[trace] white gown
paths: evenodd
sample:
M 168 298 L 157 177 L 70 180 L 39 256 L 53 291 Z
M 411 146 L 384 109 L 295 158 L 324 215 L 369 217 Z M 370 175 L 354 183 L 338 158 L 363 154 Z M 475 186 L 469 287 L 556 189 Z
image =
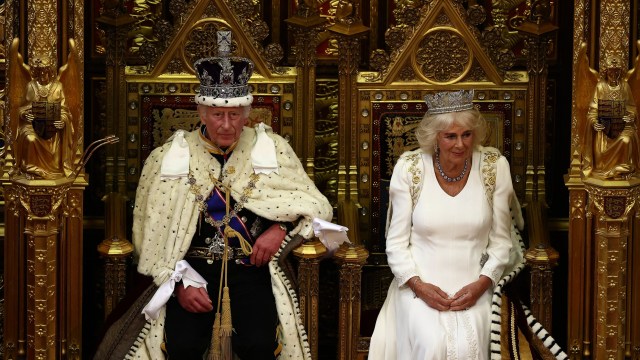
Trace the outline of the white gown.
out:
M 389 291 L 395 310 L 395 324 L 391 324 L 396 330 L 395 355 L 387 349 L 386 357 L 375 353 L 373 341 L 386 341 L 373 336 L 371 359 L 385 358 L 426 360 L 431 359 L 489 359 L 491 298 L 493 288 L 488 289 L 469 310 L 461 311 L 438 311 L 428 306 L 423 300 L 416 298 L 405 282 L 417 274 L 422 281 L 434 284 L 452 296 L 464 286 L 477 280 L 481 274 L 489 276 L 495 284 L 499 279 L 508 260 L 511 246 L 510 232 L 509 197 L 513 192 L 507 160 L 502 157 L 498 162 L 493 210 L 487 199 L 480 172 L 480 153 L 476 151 L 473 156 L 469 177 L 462 191 L 454 197 L 447 194 L 437 182 L 431 155 L 422 153 L 424 169 L 422 190 L 413 210 L 406 162 L 399 161 L 392 176 L 390 191 L 393 213 L 387 237 L 387 251 L 389 265 L 395 276 L 393 287 L 397 286 L 397 291 Z M 482 253 L 488 253 L 489 259 L 481 266 Z

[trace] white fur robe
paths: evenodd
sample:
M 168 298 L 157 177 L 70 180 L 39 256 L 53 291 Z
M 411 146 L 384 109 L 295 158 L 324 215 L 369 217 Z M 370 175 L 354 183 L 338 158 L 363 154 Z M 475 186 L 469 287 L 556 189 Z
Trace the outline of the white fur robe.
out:
M 145 162 L 136 195 L 136 203 L 134 211 L 133 237 L 139 272 L 153 277 L 155 283 L 159 285 L 168 280 L 173 272 L 177 261 L 182 260 L 196 231 L 199 217 L 197 194 L 205 200 L 213 189 L 210 173 L 220 180 L 223 169 L 221 165 L 203 146 L 198 130 L 183 134 L 189 146 L 189 170 L 200 187 L 199 194 L 195 193 L 187 177 L 170 180 L 160 180 L 161 161 L 171 146 L 171 141 L 154 150 Z M 332 207 L 306 174 L 297 156 L 287 142 L 267 128 L 267 133 L 275 142 L 279 173 L 260 174 L 257 183 L 244 207 L 255 214 L 273 221 L 284 222 L 299 221 L 280 248 L 296 233 L 308 239 L 313 235 L 312 221 L 315 217 L 327 220 L 332 219 Z M 310 351 L 305 330 L 302 324 L 295 292 L 291 287 L 277 262 L 281 250 L 269 264 L 278 314 L 282 330 L 280 341 L 283 346 L 279 359 L 310 359 Z M 251 159 L 251 151 L 256 138 L 256 130 L 245 126 L 235 149 L 224 167 L 226 174 L 223 183 L 232 189 L 232 196 L 238 202 L 246 187 L 253 170 Z M 164 359 L 160 348 L 164 333 L 165 308 L 163 307 L 157 320 L 148 322 L 128 356 L 137 359 Z

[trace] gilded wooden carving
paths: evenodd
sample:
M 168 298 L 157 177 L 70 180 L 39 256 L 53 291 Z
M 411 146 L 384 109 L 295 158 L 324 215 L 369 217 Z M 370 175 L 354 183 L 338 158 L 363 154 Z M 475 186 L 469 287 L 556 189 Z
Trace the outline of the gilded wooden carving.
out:
M 628 54 L 630 34 L 630 25 L 629 21 L 622 21 L 619 19 L 629 19 L 631 12 L 631 2 L 623 0 L 604 0 L 599 2 L 600 18 L 599 24 L 600 30 L 600 54 L 618 54 L 621 58 L 623 64 L 627 64 L 629 59 Z M 600 57 L 599 68 L 604 69 L 608 68 L 606 57 Z
M 603 2 L 576 1 L 574 16 L 573 85 L 571 150 L 573 154 L 568 185 L 571 190 L 570 205 L 569 251 L 575 258 L 584 260 L 582 264 L 572 263 L 569 270 L 569 302 L 573 305 L 569 310 L 569 344 L 571 359 L 592 358 L 632 358 L 637 339 L 634 322 L 638 315 L 638 309 L 632 305 L 626 294 L 639 275 L 631 271 L 635 256 L 629 254 L 637 232 L 638 172 L 637 168 L 639 153 L 636 106 L 640 89 L 637 71 L 639 67 L 637 59 L 632 70 L 627 71 L 630 27 L 628 21 L 619 21 L 630 13 L 629 2 L 612 0 Z M 589 66 L 589 62 L 598 64 L 598 72 Z M 593 44 L 599 40 L 599 47 L 588 47 L 587 43 Z
M 335 254 L 335 260 L 338 264 L 340 268 L 340 292 L 339 313 L 340 317 L 339 330 L 338 359 L 355 359 L 356 357 L 360 334 L 361 296 L 361 277 L 362 267 L 365 263 L 368 256 L 368 251 L 361 245 L 354 245 L 343 243 Z
M 10 131 L 14 136 L 9 140 L 12 147 L 15 166 L 12 172 L 13 176 L 23 175 L 28 178 L 37 178 L 52 179 L 73 176 L 78 159 L 77 147 L 82 136 L 77 131 L 81 122 L 78 89 L 80 79 L 77 54 L 74 41 L 70 40 L 70 54 L 66 65 L 61 68 L 58 76 L 51 58 L 47 55 L 33 57 L 30 66 L 25 65 L 18 51 L 19 42 L 16 38 L 11 45 L 10 56 L 13 65 L 10 69 L 9 77 L 12 84 L 10 118 Z
M 577 90 L 580 94 L 576 98 L 576 110 L 578 118 L 577 130 L 581 140 L 582 167 L 583 175 L 597 177 L 603 179 L 627 179 L 636 175 L 640 158 L 640 143 L 637 132 L 637 126 L 638 118 L 636 104 L 640 99 L 640 76 L 635 72 L 640 71 L 640 63 L 636 62 L 635 67 L 627 73 L 626 68 L 620 57 L 613 52 L 606 55 L 605 67 L 601 69 L 599 76 L 593 69 L 589 68 L 586 51 L 587 47 L 583 44 L 578 55 L 578 76 L 576 80 Z
M 625 342 L 629 336 L 627 325 L 627 305 L 628 281 L 628 249 L 630 245 L 631 223 L 628 216 L 635 207 L 637 200 L 640 196 L 640 183 L 634 181 L 626 187 L 620 186 L 616 188 L 604 187 L 600 184 L 587 182 L 587 190 L 592 198 L 591 200 L 599 215 L 595 219 L 594 228 L 595 232 L 594 241 L 595 256 L 593 265 L 595 270 L 595 288 L 594 311 L 596 319 L 595 328 L 595 347 L 593 351 L 596 358 L 623 358 Z
M 419 45 L 417 53 L 414 59 L 416 65 L 413 67 L 420 69 L 419 74 L 428 82 L 439 84 L 446 84 L 456 82 L 463 78 L 470 69 L 472 62 L 472 57 L 471 52 L 461 34 L 453 28 L 441 28 L 437 27 L 432 29 L 424 36 Z
M 39 56 L 43 57 L 47 57 L 51 59 L 57 59 L 57 42 L 50 39 L 57 39 L 58 26 L 57 21 L 57 16 L 58 8 L 56 3 L 49 0 L 34 0 L 27 2 L 28 9 L 27 12 L 28 16 L 27 21 L 33 28 L 39 30 L 29 32 L 28 41 L 29 57 L 31 58 Z

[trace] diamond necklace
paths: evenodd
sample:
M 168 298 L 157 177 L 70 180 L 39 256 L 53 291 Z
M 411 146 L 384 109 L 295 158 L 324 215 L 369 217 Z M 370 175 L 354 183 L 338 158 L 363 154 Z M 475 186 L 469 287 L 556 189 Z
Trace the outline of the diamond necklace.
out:
M 468 157 L 465 161 L 464 166 L 462 172 L 457 176 L 453 178 L 447 176 L 442 169 L 439 156 L 439 151 L 435 153 L 435 158 L 437 169 L 444 180 L 448 182 L 455 182 L 459 181 L 463 179 L 467 171 L 468 165 Z

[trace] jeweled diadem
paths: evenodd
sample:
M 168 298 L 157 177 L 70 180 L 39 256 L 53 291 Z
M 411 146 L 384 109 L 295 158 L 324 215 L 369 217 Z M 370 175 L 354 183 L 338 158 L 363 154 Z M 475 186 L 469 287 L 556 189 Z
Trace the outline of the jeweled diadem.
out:
M 252 61 L 246 58 L 240 57 L 230 57 L 232 41 L 230 31 L 217 31 L 218 56 L 199 59 L 194 64 L 196 75 L 200 82 L 200 86 L 195 98 L 196 103 L 209 106 L 215 106 L 232 107 L 250 105 L 253 99 L 249 89 L 248 82 L 251 77 L 253 71 L 254 65 Z
M 456 112 L 473 109 L 474 90 L 464 91 L 466 90 L 460 90 L 458 91 L 447 91 L 430 94 L 425 95 L 424 99 L 428 107 L 426 114 L 429 115 L 444 114 L 442 113 Z

